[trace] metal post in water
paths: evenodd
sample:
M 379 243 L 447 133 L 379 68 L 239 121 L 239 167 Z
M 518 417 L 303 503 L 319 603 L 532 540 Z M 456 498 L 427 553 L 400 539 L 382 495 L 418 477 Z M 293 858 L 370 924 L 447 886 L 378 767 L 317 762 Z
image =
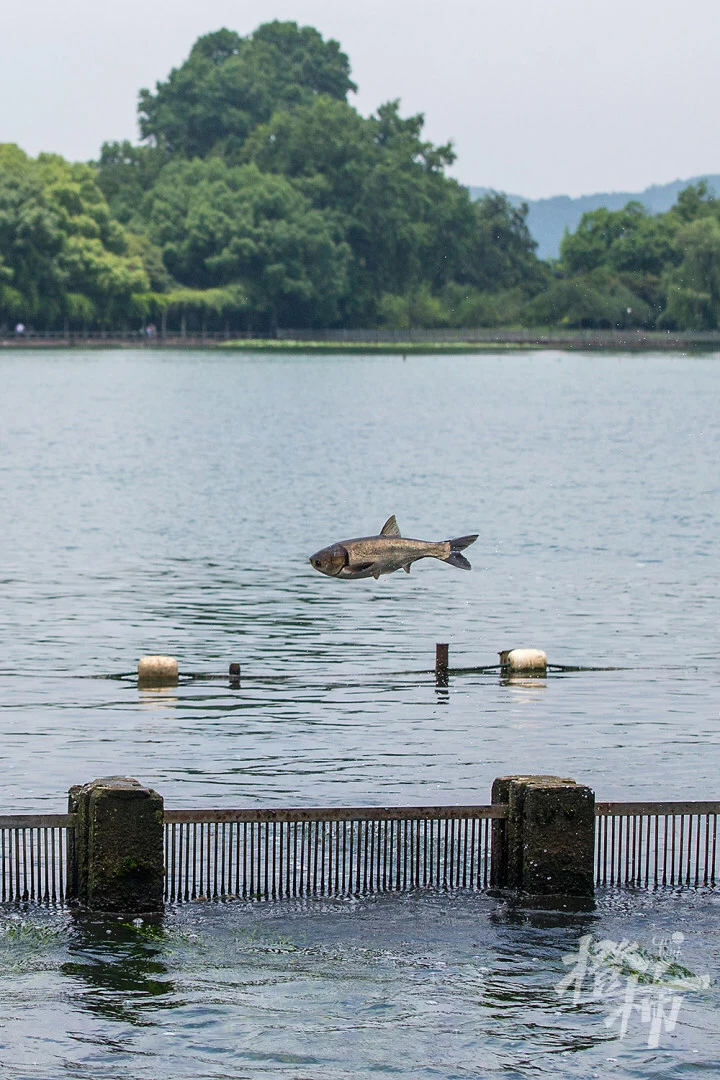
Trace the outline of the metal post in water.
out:
M 449 643 L 436 643 L 435 677 L 437 686 L 444 687 L 448 687 L 449 677 Z
M 239 688 L 240 686 L 241 667 L 239 663 L 234 662 L 229 664 L 229 679 L 231 688 Z

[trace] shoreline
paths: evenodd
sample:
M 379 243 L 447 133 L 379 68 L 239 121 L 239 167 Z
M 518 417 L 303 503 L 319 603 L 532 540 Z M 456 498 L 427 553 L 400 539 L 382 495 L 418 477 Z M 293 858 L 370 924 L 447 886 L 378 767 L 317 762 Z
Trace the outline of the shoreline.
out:
M 287 352 L 341 354 L 365 353 L 390 354 L 445 354 L 500 350 L 538 350 L 549 349 L 595 351 L 720 351 L 720 331 L 684 332 L 636 331 L 611 330 L 607 331 L 433 330 L 394 331 L 390 330 L 302 331 L 286 330 L 273 337 L 232 336 L 219 333 L 191 335 L 171 334 L 150 338 L 135 333 L 90 332 L 86 334 L 54 332 L 0 337 L 0 350 L 137 348 L 146 349 L 220 349 L 273 354 Z

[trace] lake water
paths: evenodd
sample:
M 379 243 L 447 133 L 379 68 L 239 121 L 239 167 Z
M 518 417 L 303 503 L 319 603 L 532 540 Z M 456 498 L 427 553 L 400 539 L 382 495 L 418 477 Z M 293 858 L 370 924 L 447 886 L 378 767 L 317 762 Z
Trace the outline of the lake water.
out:
M 288 356 L 146 351 L 0 353 L 0 812 L 63 811 L 68 786 L 104 775 L 130 774 L 161 791 L 169 807 L 487 802 L 493 777 L 509 773 L 560 773 L 592 785 L 600 799 L 717 798 L 719 747 L 720 358 L 712 355 L 621 355 L 509 351 L 468 356 Z M 196 907 L 170 913 L 161 928 L 79 922 L 64 915 L 7 912 L 0 917 L 0 1077 L 234 1076 L 331 1080 L 384 1071 L 400 1077 L 707 1076 L 720 1056 L 716 988 L 686 996 L 676 1024 L 652 1050 L 640 1008 L 622 1039 L 607 1001 L 568 1001 L 553 990 L 581 936 L 633 940 L 651 953 L 682 932 L 683 963 L 697 975 L 718 970 L 717 897 L 709 895 L 604 895 L 593 916 L 540 916 L 513 911 L 489 897 L 427 896 L 353 903 Z M 320 576 L 306 562 L 310 553 L 332 541 L 375 532 L 392 512 L 406 535 L 436 540 L 478 531 L 469 574 L 429 559 L 393 576 L 347 583 Z M 494 665 L 500 649 L 529 645 L 545 649 L 552 663 L 617 668 L 508 683 L 496 673 L 456 676 L 444 692 L 428 674 L 437 641 L 450 642 L 451 664 Z M 140 691 L 131 679 L 100 678 L 133 671 L 141 654 L 177 655 L 182 672 L 222 673 L 233 660 L 242 664 L 243 684 L 190 681 L 165 692 Z

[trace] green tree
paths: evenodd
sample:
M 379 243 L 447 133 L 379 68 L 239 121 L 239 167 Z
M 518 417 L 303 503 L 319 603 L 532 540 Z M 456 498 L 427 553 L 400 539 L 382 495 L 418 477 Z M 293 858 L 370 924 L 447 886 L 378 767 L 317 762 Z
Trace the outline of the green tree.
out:
M 682 260 L 676 269 L 669 271 L 666 278 L 667 306 L 662 318 L 662 326 L 693 330 L 710 330 L 720 328 L 720 222 L 714 217 L 702 216 L 696 218 L 679 231 L 676 238 L 677 248 Z
M 246 38 L 225 29 L 199 38 L 185 63 L 171 72 L 166 82 L 156 84 L 155 94 L 145 89 L 140 92 L 139 116 L 141 136 L 168 152 L 189 158 L 206 156 L 212 151 L 230 154 L 237 153 L 252 130 L 259 124 L 268 120 L 277 109 L 297 106 L 320 94 L 343 100 L 355 86 L 350 80 L 349 60 L 334 40 L 324 41 L 317 30 L 290 22 L 275 21 L 264 25 Z
M 622 328 L 647 325 L 651 318 L 651 308 L 606 268 L 600 268 L 588 273 L 556 280 L 544 291 L 538 294 L 526 307 L 524 318 L 531 325 L 558 325 L 573 328 Z
M 561 243 L 560 260 L 563 268 L 570 274 L 588 273 L 611 263 L 611 252 L 619 240 L 627 239 L 626 234 L 632 234 L 648 216 L 641 203 L 629 202 L 622 210 L 613 211 L 603 208 L 584 213 L 574 233 L 566 232 Z
M 106 200 L 97 185 L 94 170 L 85 164 L 70 164 L 57 155 L 42 154 L 33 160 L 13 145 L 0 146 L 0 261 L 12 272 L 11 285 L 4 287 L 5 315 L 21 316 L 26 320 L 35 319 L 50 327 L 64 321 L 109 324 L 121 320 L 134 309 L 135 297 L 149 290 L 149 281 L 140 261 L 128 254 L 126 233 L 111 215 Z
M 349 252 L 332 220 L 316 209 L 285 178 L 260 173 L 255 165 L 233 166 L 216 157 L 205 161 L 175 161 L 166 166 L 144 204 L 150 239 L 162 249 L 165 265 L 177 281 L 189 289 L 235 288 L 246 299 L 241 306 L 267 316 L 270 324 L 301 325 L 334 321 L 347 284 L 346 271 Z
M 136 146 L 125 139 L 123 142 L 107 142 L 103 144 L 98 162 L 93 163 L 97 171 L 97 182 L 107 201 L 113 216 L 123 224 L 142 230 L 142 224 L 138 216 L 139 207 L 145 194 L 154 184 L 162 168 L 167 162 L 167 153 L 154 146 Z
M 668 213 L 676 218 L 682 223 L 686 224 L 700 217 L 715 216 L 720 216 L 720 201 L 711 194 L 705 181 L 701 181 L 696 184 L 692 184 L 679 193 L 676 203 Z
M 455 159 L 451 146 L 436 146 L 423 139 L 423 115 L 402 118 L 397 101 L 387 103 L 366 120 L 346 103 L 319 96 L 311 103 L 277 112 L 268 123 L 258 127 L 246 142 L 243 155 L 263 170 L 285 175 L 316 207 L 334 215 L 353 253 L 349 269 L 350 285 L 343 311 L 346 323 L 384 321 L 395 302 L 384 301 L 380 310 L 380 297 L 394 296 L 406 312 L 431 310 L 419 297 L 439 290 L 458 273 L 470 253 L 475 225 L 474 212 L 466 189 L 444 175 L 444 168 Z
M 492 191 L 475 203 L 476 224 L 472 247 L 461 279 L 481 291 L 490 293 L 519 287 L 528 295 L 535 293 L 548 282 L 547 267 L 538 260 L 535 253 L 537 244 L 532 237 L 527 225 L 528 206 L 524 203 L 518 206 L 513 205 L 505 194 Z

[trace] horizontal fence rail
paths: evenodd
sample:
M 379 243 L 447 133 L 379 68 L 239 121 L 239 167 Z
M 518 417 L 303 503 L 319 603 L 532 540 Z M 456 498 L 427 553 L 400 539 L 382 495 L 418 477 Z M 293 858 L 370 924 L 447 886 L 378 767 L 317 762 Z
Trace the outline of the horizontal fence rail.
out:
M 0 816 L 0 902 L 62 903 L 66 899 L 67 891 L 69 856 L 75 829 L 75 815 L 22 815 Z
M 620 885 L 642 887 L 673 886 L 714 886 L 718 879 L 718 818 L 720 802 L 687 802 L 639 803 L 596 803 L 595 876 L 597 886 Z
M 425 887 L 487 889 L 490 878 L 490 820 L 506 816 L 505 806 L 455 807 L 351 808 L 287 810 L 165 811 L 166 896 L 171 902 L 230 897 L 265 899 L 305 896 L 338 896 L 406 890 Z

